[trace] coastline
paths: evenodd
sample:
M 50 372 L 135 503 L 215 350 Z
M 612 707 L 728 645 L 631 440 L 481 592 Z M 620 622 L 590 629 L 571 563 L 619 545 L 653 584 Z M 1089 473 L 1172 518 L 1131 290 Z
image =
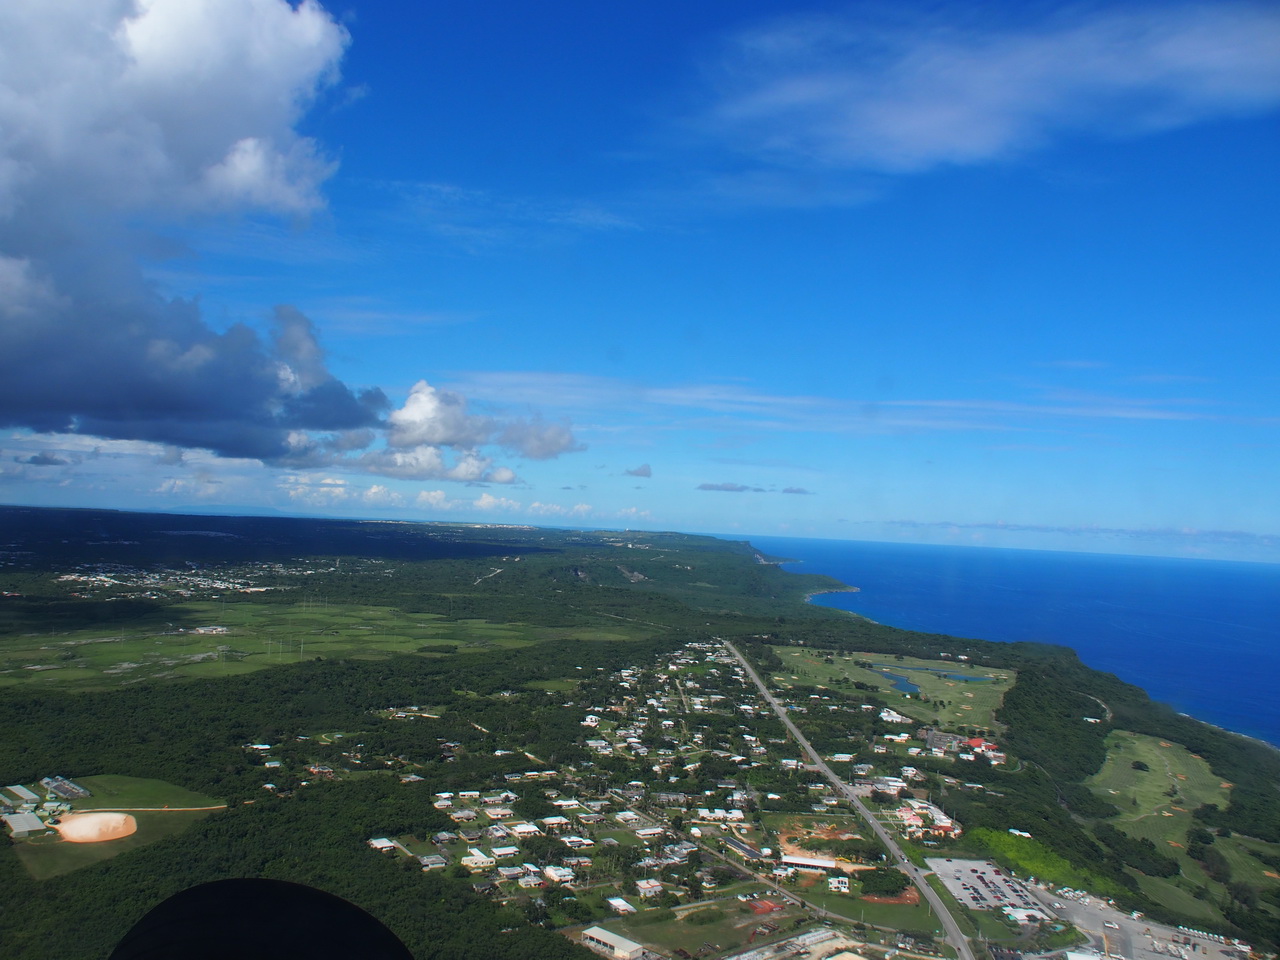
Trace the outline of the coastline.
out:
M 862 592 L 860 587 L 846 585 L 840 588 L 827 589 L 810 591 L 804 595 L 804 602 L 809 603 L 816 597 L 828 594 L 849 593 L 853 593 Z
M 803 602 L 813 604 L 814 598 L 829 594 L 852 593 L 862 592 L 860 587 L 846 585 L 842 588 L 812 591 L 804 595 Z M 837 607 L 823 607 L 878 626 L 885 625 L 864 615 Z
M 1273 743 L 1263 738 L 1235 730 L 1200 718 L 1184 711 L 1176 711 L 1180 716 L 1211 728 L 1219 732 L 1241 738 L 1280 754 L 1280 744 Z M 860 592 L 862 588 L 846 585 L 843 588 L 808 592 L 804 597 L 804 602 L 812 603 L 815 597 L 829 594 L 852 593 Z M 880 626 L 887 625 L 858 613 L 837 607 L 825 607 L 827 609 Z M 1137 685 L 1153 702 L 1157 702 L 1144 687 Z M 995 643 L 1007 643 L 1010 641 L 988 641 Z M 1105 673 L 1109 671 L 1097 671 Z
M 769 555 L 802 559 L 782 566 L 789 572 L 820 573 L 842 583 L 859 583 L 861 591 L 845 600 L 837 589 L 812 591 L 805 601 L 883 626 L 1004 643 L 1030 642 L 1069 647 L 1088 666 L 1142 688 L 1151 699 L 1210 726 L 1280 749 L 1280 706 L 1264 681 L 1280 668 L 1280 647 L 1275 646 L 1275 624 L 1280 616 L 1280 573 L 1247 565 L 1172 565 L 1157 559 L 1064 554 L 1030 554 L 1022 551 L 761 537 L 754 547 Z

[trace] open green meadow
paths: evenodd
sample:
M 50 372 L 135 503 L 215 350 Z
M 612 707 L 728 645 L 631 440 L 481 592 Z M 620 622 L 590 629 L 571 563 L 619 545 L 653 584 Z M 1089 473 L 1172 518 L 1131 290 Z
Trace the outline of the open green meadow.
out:
M 120 686 L 144 680 L 230 676 L 313 658 L 378 659 L 411 652 L 430 657 L 487 649 L 518 650 L 546 640 L 628 640 L 640 634 L 621 624 L 604 630 L 495 623 L 475 618 L 451 620 L 436 614 L 406 614 L 396 607 L 302 601 L 294 604 L 194 600 L 180 605 L 182 621 L 194 627 L 177 628 L 173 609 L 150 612 L 114 626 L 108 636 L 100 628 L 0 637 L 0 687 L 20 684 L 95 689 Z
M 773 677 L 783 687 L 801 683 L 848 690 L 854 681 L 875 685 L 897 711 L 923 722 L 933 722 L 935 717 L 945 725 L 1000 729 L 993 716 L 1006 692 L 1016 680 L 1016 672 L 967 665 L 949 660 L 927 660 L 911 657 L 891 657 L 884 654 L 860 653 L 834 655 L 830 660 L 819 651 L 808 649 L 779 650 L 786 668 Z M 897 674 L 919 688 L 919 694 L 908 695 L 893 689 L 894 681 L 883 673 Z M 859 666 L 858 662 L 870 662 L 876 669 Z
M 1119 808 L 1120 813 L 1108 822 L 1131 836 L 1151 840 L 1161 852 L 1174 857 L 1179 863 L 1182 879 L 1200 885 L 1208 879 L 1199 864 L 1186 855 L 1186 832 L 1196 824 L 1190 813 L 1203 803 L 1227 805 L 1230 790 L 1212 773 L 1207 764 L 1180 745 L 1125 731 L 1113 731 L 1108 738 L 1108 755 L 1102 769 L 1086 782 L 1098 795 Z M 1179 880 L 1147 879 L 1152 883 L 1167 887 L 1179 885 Z M 1134 762 L 1145 765 L 1148 769 L 1135 768 Z M 1224 841 L 1224 851 L 1231 841 Z

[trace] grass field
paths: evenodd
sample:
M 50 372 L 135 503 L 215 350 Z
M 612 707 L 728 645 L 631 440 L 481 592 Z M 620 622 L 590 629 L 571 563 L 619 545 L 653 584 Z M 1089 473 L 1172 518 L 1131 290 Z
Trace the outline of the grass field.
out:
M 94 794 L 88 799 L 74 802 L 74 810 L 79 811 L 99 809 L 124 809 L 136 807 L 200 807 L 221 805 L 222 801 L 160 780 L 139 778 L 116 775 L 101 775 L 80 778 L 75 781 Z
M 883 654 L 859 653 L 834 656 L 829 664 L 822 655 L 811 650 L 781 651 L 785 668 L 773 678 L 784 687 L 796 681 L 840 689 L 853 689 L 844 681 L 858 681 L 878 686 L 897 711 L 921 721 L 932 722 L 936 716 L 943 724 L 999 729 L 993 714 L 1017 677 L 1013 671 L 967 666 L 953 661 L 887 657 Z M 927 702 L 893 689 L 894 680 L 883 673 L 895 674 L 906 679 L 928 698 Z M 868 669 L 857 665 L 858 661 L 871 662 L 877 669 Z
M 705 942 L 716 946 L 715 954 L 724 954 L 745 948 L 753 930 L 766 921 L 778 924 L 780 930 L 767 937 L 757 937 L 753 947 L 791 934 L 792 922 L 804 914 L 799 908 L 789 907 L 783 911 L 762 916 L 755 915 L 738 900 L 731 899 L 719 902 L 716 908 L 724 913 L 723 918 L 711 923 L 700 924 L 679 918 L 658 923 L 646 922 L 648 911 L 607 923 L 606 928 L 640 942 L 645 943 L 669 954 L 676 949 L 684 949 L 693 954 Z M 770 897 L 773 901 L 778 902 L 778 897 Z M 689 915 L 686 911 L 678 911 L 682 914 Z
M 99 689 L 150 679 L 230 676 L 315 657 L 373 659 L 434 648 L 422 656 L 441 656 L 448 650 L 517 649 L 548 640 L 608 639 L 624 641 L 640 635 L 626 627 L 561 629 L 469 619 L 450 620 L 433 614 L 405 614 L 397 608 L 355 604 L 276 603 L 192 601 L 179 606 L 183 620 L 215 633 L 180 630 L 165 618 L 177 619 L 173 610 L 141 616 L 107 635 L 94 629 L 0 637 L 0 687 L 20 684 Z
M 18 858 L 28 872 L 38 881 L 66 873 L 94 864 L 183 831 L 193 823 L 209 815 L 208 812 L 166 812 L 134 813 L 138 831 L 128 837 L 97 843 L 68 843 L 53 837 L 35 839 L 18 843 L 15 849 Z
M 1185 853 L 1186 833 L 1195 824 L 1190 812 L 1203 803 L 1227 804 L 1230 792 L 1203 762 L 1180 745 L 1125 731 L 1113 731 L 1108 738 L 1108 757 L 1101 770 L 1086 782 L 1099 796 L 1118 807 L 1121 812 L 1109 822 L 1134 837 L 1149 839 L 1163 852 L 1178 860 L 1182 879 L 1162 880 L 1147 878 L 1146 886 L 1161 890 L 1161 896 L 1177 897 L 1177 891 L 1186 880 L 1197 885 L 1208 882 L 1202 868 Z M 1146 770 L 1134 768 L 1135 762 L 1147 766 Z
M 1230 790 L 1209 768 L 1207 763 L 1192 754 L 1180 745 L 1125 731 L 1112 731 L 1107 740 L 1108 756 L 1103 768 L 1086 782 L 1098 795 L 1119 807 L 1121 812 L 1115 823 L 1133 834 L 1159 839 L 1169 836 L 1178 825 L 1184 835 L 1188 824 L 1182 817 L 1204 802 L 1226 806 Z M 1137 825 L 1149 820 L 1150 832 L 1140 832 Z M 1148 770 L 1135 769 L 1134 762 L 1146 765 Z M 1171 789 L 1176 791 L 1176 796 L 1167 795 Z M 1162 823 L 1172 818 L 1176 823 Z
M 1169 879 L 1138 877 L 1145 893 L 1193 916 L 1212 917 L 1213 907 L 1191 895 L 1189 888 L 1207 886 L 1219 896 L 1223 887 L 1208 878 L 1199 863 L 1186 855 L 1186 832 L 1196 824 L 1191 814 L 1201 804 L 1227 805 L 1231 788 L 1212 772 L 1207 763 L 1180 745 L 1125 731 L 1113 731 L 1108 738 L 1108 756 L 1103 768 L 1086 782 L 1099 796 L 1120 808 L 1120 814 L 1108 821 L 1131 836 L 1150 839 L 1160 851 L 1177 859 L 1182 875 Z M 1280 854 L 1280 846 L 1245 837 L 1218 838 L 1214 843 L 1232 866 L 1232 878 L 1263 888 L 1280 886 L 1280 878 L 1268 875 L 1268 868 L 1248 854 L 1253 850 L 1270 855 Z M 1145 765 L 1148 769 L 1135 768 L 1134 763 Z
M 92 797 L 74 802 L 73 809 L 79 812 L 106 809 L 128 809 L 137 822 L 137 831 L 130 836 L 98 843 L 68 843 L 53 834 L 16 843 L 15 852 L 25 869 L 38 881 L 57 876 L 113 857 L 185 830 L 189 825 L 210 814 L 214 810 L 180 810 L 185 807 L 220 807 L 220 801 L 159 780 L 112 775 L 79 778 L 75 781 L 93 793 Z M 167 806 L 169 810 L 137 810 Z
M 926 903 L 922 902 L 918 905 L 876 903 L 828 891 L 823 883 L 821 887 L 817 886 L 799 892 L 805 899 L 838 916 L 876 926 L 896 929 L 911 933 L 941 933 L 941 925 Z

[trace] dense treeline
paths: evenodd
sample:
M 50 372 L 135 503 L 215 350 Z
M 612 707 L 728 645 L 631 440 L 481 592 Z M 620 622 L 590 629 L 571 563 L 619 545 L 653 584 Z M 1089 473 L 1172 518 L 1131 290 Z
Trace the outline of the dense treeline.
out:
M 514 664 L 506 652 L 483 652 L 436 660 L 403 655 L 382 661 L 316 660 L 234 678 L 132 686 L 118 691 L 65 694 L 13 690 L 0 699 L 0 766 L 12 782 L 29 782 L 56 771 L 72 777 L 114 771 L 167 780 L 228 800 L 255 795 L 261 789 L 259 772 L 241 746 L 250 742 L 275 742 L 318 731 L 362 729 L 379 749 L 429 759 L 440 754 L 436 741 L 445 731 L 370 717 L 372 709 L 407 704 L 465 705 L 467 721 L 445 720 L 454 739 L 475 740 L 473 721 L 507 744 L 513 742 L 544 759 L 565 761 L 577 756 L 578 718 L 558 708 L 559 700 L 540 692 L 516 692 L 528 681 L 563 678 L 576 672 L 578 666 L 607 673 L 671 648 L 678 640 L 664 637 L 650 642 L 621 643 L 597 642 L 539 646 L 537 655 Z M 515 767 L 528 766 L 521 757 Z
M 1097 824 L 1094 830 L 1095 836 L 1108 847 L 1126 864 L 1150 876 L 1168 877 L 1176 874 L 1180 871 L 1176 860 L 1159 852 L 1151 840 L 1144 838 L 1134 838 L 1105 822 Z
M 1057 779 L 1067 782 L 1078 782 L 1098 770 L 1106 758 L 1106 735 L 1110 728 L 1098 715 L 1107 709 L 1095 700 L 1066 683 L 1062 671 L 1049 667 L 1027 667 L 1020 670 L 1016 683 L 1006 694 L 995 718 L 1007 726 L 1006 740 L 1010 749 L 1023 758 L 1039 765 Z

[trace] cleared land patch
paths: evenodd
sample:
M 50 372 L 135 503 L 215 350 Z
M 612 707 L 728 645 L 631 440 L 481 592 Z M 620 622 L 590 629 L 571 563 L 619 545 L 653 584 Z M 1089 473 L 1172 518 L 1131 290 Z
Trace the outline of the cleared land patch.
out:
M 121 839 L 135 833 L 137 825 L 134 817 L 130 814 L 113 812 L 88 812 L 68 815 L 55 825 L 55 829 L 63 841 L 74 843 L 97 843 Z
M 1190 753 L 1184 746 L 1126 731 L 1113 731 L 1107 738 L 1107 758 L 1102 768 L 1085 782 L 1100 797 L 1120 807 L 1121 813 L 1114 821 L 1118 826 L 1161 817 L 1166 811 L 1181 815 L 1206 802 L 1225 806 L 1229 798 L 1229 790 L 1211 770 L 1206 762 Z M 1170 832 L 1166 829 L 1159 832 L 1162 837 Z

